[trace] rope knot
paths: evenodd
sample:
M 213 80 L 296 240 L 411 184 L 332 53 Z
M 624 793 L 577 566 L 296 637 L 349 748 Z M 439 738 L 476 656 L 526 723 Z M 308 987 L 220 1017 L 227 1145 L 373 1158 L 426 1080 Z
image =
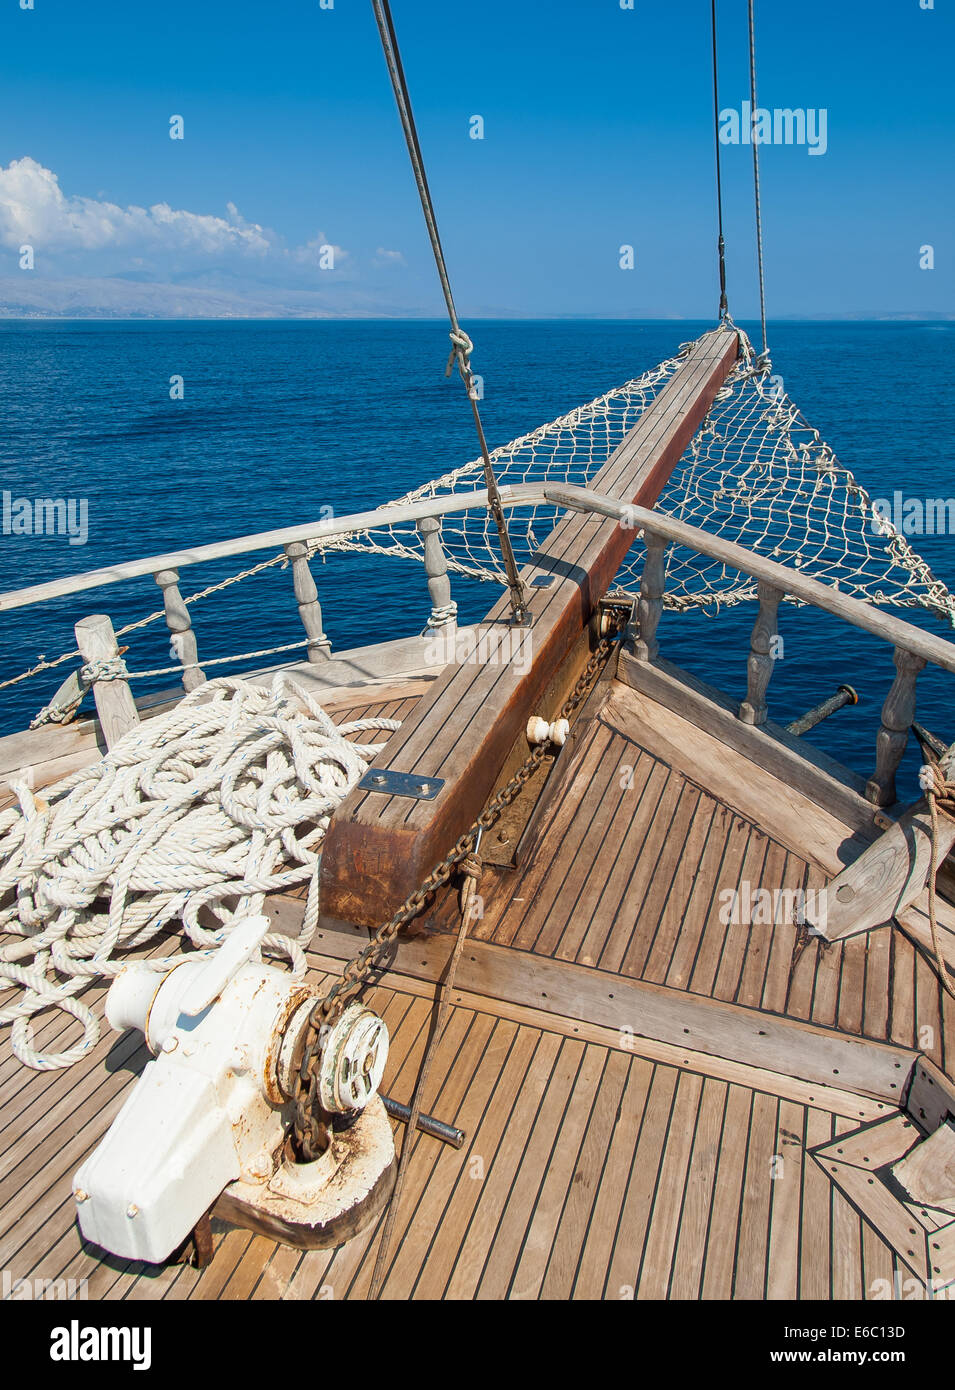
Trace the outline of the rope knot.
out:
M 451 601 L 447 605 L 434 607 L 426 625 L 428 629 L 435 629 L 456 623 L 458 607 L 456 601 Z
M 117 656 L 109 659 L 93 661 L 83 665 L 80 669 L 80 679 L 86 684 L 91 685 L 98 682 L 105 682 L 121 680 L 127 680 L 130 674 L 122 657 Z
M 483 872 L 483 867 L 481 859 L 473 852 L 469 852 L 460 863 L 459 868 L 460 873 L 467 878 L 476 882 L 480 880 Z
M 452 344 L 445 375 L 449 378 L 457 361 L 460 373 L 465 382 L 469 384 L 470 370 L 470 360 L 475 346 L 468 334 L 462 329 L 450 331 L 450 337 Z
M 919 780 L 920 788 L 930 800 L 938 803 L 941 809 L 947 811 L 951 814 L 955 806 L 955 782 L 948 781 L 941 769 L 940 764 L 929 762 L 922 766 L 919 773 Z

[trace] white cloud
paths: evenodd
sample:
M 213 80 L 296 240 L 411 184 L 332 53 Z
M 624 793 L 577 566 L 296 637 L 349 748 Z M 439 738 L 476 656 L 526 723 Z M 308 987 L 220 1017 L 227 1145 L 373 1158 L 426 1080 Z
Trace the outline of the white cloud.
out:
M 405 257 L 399 250 L 391 250 L 380 247 L 377 248 L 374 265 L 378 267 L 387 266 L 406 265 Z
M 272 249 L 273 239 L 265 229 L 242 218 L 233 204 L 228 205 L 229 219 L 172 208 L 168 203 L 158 203 L 149 208 L 133 206 L 123 208 L 111 202 L 77 196 L 66 197 L 55 173 L 28 156 L 0 169 L 0 244 L 15 250 L 27 243 L 46 252 L 93 251 L 151 247 L 203 255 L 218 255 L 231 250 L 262 257 Z
M 295 260 L 305 265 L 319 267 L 329 251 L 333 253 L 334 266 L 337 267 L 349 258 L 349 253 L 344 248 L 329 242 L 323 233 L 319 232 L 315 237 L 292 253 Z

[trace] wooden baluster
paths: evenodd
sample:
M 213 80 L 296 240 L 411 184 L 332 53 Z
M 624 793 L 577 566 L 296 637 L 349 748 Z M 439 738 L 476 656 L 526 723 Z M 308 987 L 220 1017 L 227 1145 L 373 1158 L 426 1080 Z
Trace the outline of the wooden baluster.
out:
M 139 723 L 139 715 L 127 680 L 121 679 L 93 681 L 92 687 L 97 713 L 107 748 L 112 748 L 124 734 Z M 103 615 L 92 615 L 78 622 L 74 629 L 79 650 L 86 664 L 110 663 L 119 659 L 119 650 L 110 617 Z
M 183 600 L 178 586 L 179 575 L 177 570 L 162 570 L 153 577 L 162 591 L 167 626 L 171 634 L 171 648 L 184 668 L 182 682 L 184 689 L 189 693 L 207 680 L 201 668 L 194 665 L 198 656 L 196 639 L 192 627 L 188 608 Z
M 441 523 L 438 518 L 426 517 L 418 520 L 417 528 L 423 539 L 424 563 L 432 606 L 432 613 L 428 624 L 429 628 L 456 627 L 457 608 L 451 597 L 451 588 L 448 576 L 448 563 L 441 539 Z
M 866 787 L 866 798 L 879 807 L 891 806 L 897 800 L 896 787 L 896 774 L 906 747 L 916 708 L 916 682 L 927 661 L 898 646 L 893 655 L 897 673 L 883 706 L 880 729 L 877 738 L 877 755 L 876 768 Z
M 640 597 L 637 606 L 636 638 L 633 644 L 633 653 L 636 659 L 642 661 L 653 661 L 660 651 L 656 633 L 663 609 L 663 599 L 665 592 L 665 556 L 667 541 L 656 533 L 644 531 L 646 556 L 641 578 Z
M 776 659 L 773 648 L 778 629 L 778 607 L 785 594 L 766 581 L 759 581 L 757 587 L 759 609 L 751 635 L 751 649 L 747 664 L 748 674 L 747 698 L 740 704 L 739 717 L 742 722 L 756 726 L 764 724 L 768 715 L 766 695 Z
M 285 545 L 285 553 L 291 561 L 294 592 L 302 622 L 308 638 L 307 658 L 310 663 L 316 664 L 327 660 L 331 654 L 331 643 L 323 629 L 322 611 L 318 598 L 318 592 L 309 564 L 307 543 L 296 541 Z

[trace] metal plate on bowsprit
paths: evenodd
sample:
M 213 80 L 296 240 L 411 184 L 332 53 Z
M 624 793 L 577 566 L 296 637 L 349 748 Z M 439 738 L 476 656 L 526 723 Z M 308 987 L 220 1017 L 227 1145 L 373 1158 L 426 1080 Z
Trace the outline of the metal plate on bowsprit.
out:
M 445 785 L 444 779 L 426 778 L 388 769 L 378 769 L 372 768 L 367 771 L 358 784 L 359 789 L 389 795 L 405 796 L 413 799 L 433 800 Z

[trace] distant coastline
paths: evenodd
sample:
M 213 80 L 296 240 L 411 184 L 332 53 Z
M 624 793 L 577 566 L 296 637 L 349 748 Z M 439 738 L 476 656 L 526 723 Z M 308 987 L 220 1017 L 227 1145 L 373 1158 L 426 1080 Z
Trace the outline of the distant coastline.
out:
M 326 311 L 288 313 L 236 311 L 232 313 L 194 312 L 175 314 L 83 311 L 61 312 L 37 310 L 25 311 L 22 305 L 11 306 L 0 301 L 0 323 L 170 323 L 264 323 L 357 322 L 427 323 L 444 321 L 436 312 L 406 310 L 389 312 L 378 309 L 345 314 Z M 713 316 L 702 313 L 696 315 L 627 313 L 555 314 L 490 313 L 486 312 L 461 313 L 469 322 L 560 323 L 709 323 Z M 883 313 L 859 311 L 855 312 L 800 314 L 773 314 L 770 322 L 778 324 L 865 324 L 933 325 L 955 322 L 955 312 L 916 311 Z M 737 322 L 756 322 L 755 315 L 736 314 Z

